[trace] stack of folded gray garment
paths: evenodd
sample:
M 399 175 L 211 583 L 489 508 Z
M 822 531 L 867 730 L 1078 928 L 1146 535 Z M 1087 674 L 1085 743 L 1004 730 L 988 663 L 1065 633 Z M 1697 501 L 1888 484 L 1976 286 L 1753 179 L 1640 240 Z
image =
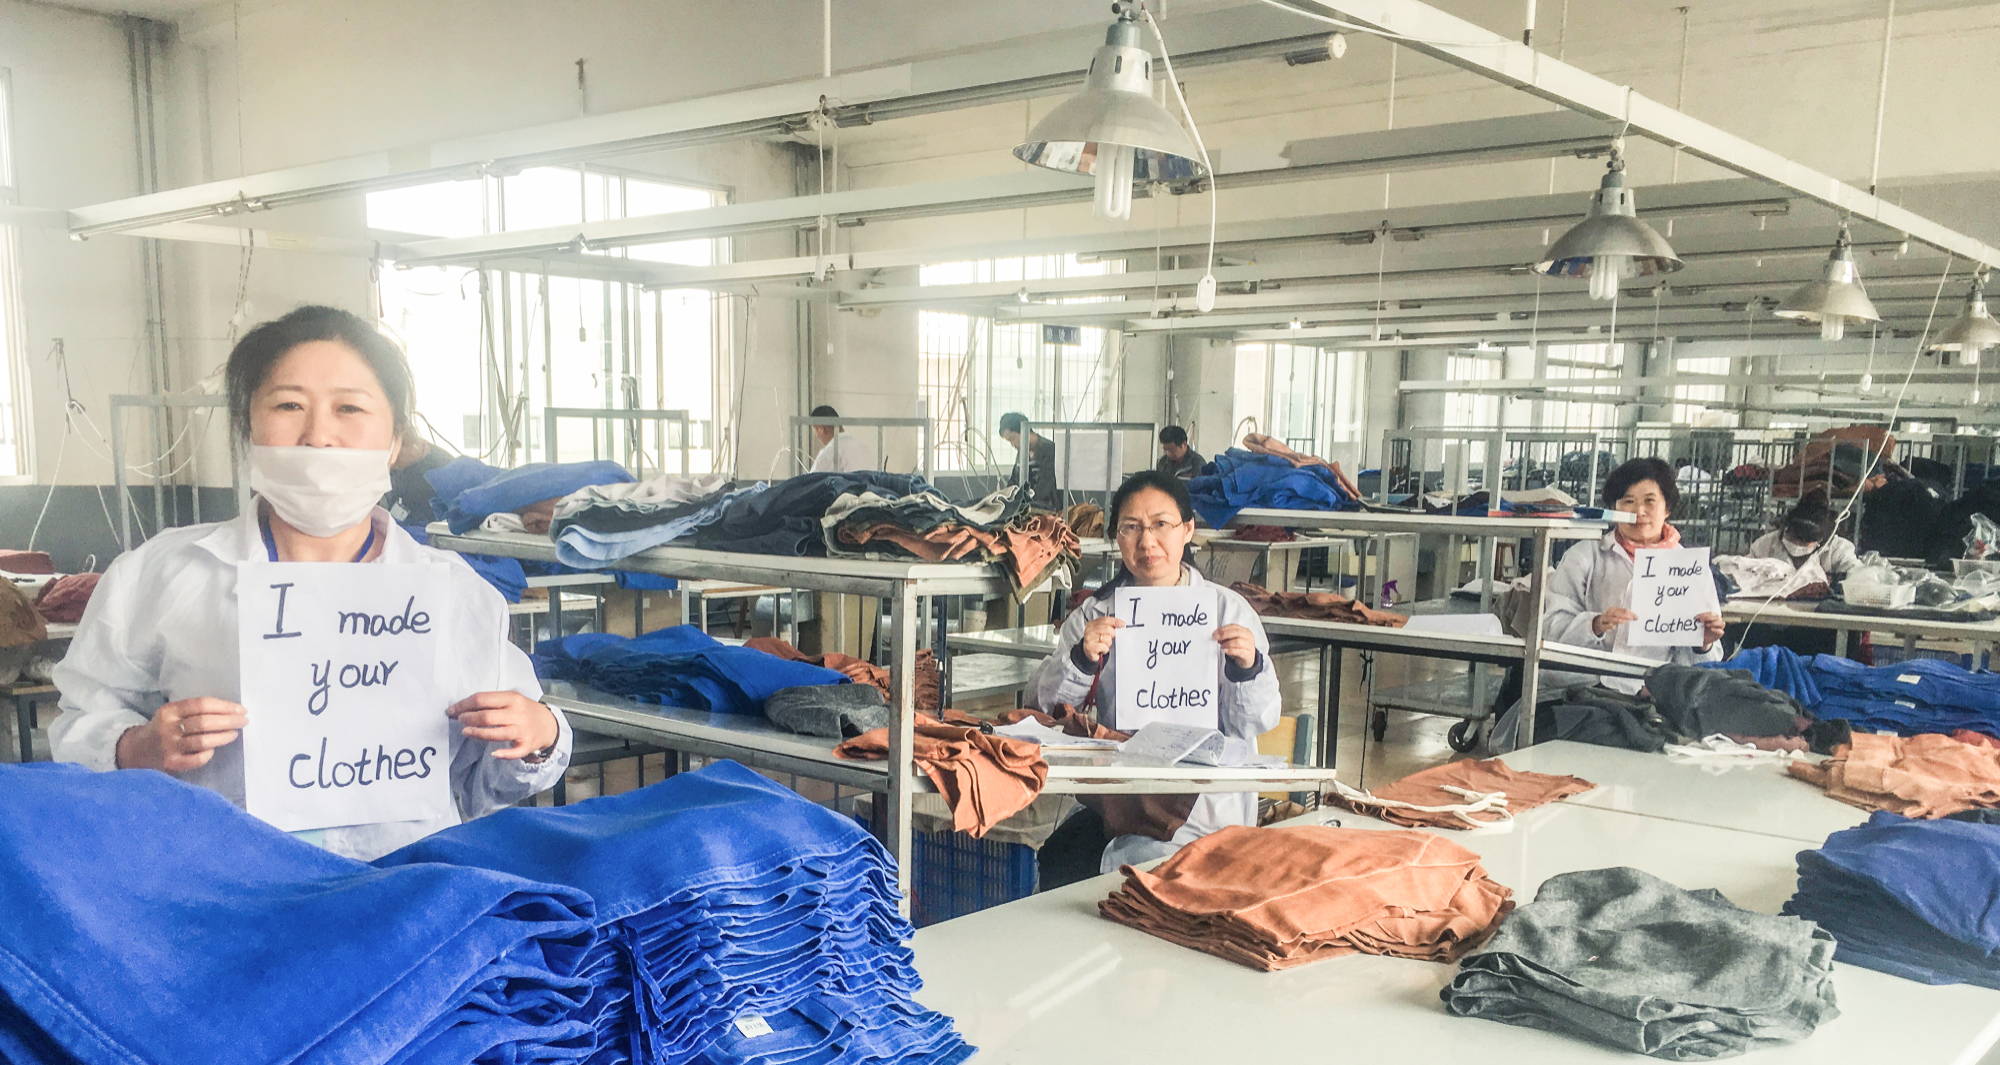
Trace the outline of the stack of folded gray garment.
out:
M 874 685 L 857 683 L 801 686 L 781 689 L 767 698 L 764 705 L 765 716 L 771 723 L 795 733 L 839 739 L 851 738 L 889 724 L 889 715 L 883 695 Z
M 1839 1014 L 1830 978 L 1835 941 L 1811 921 L 1744 911 L 1713 890 L 1689 892 L 1632 868 L 1613 868 L 1561 874 L 1544 882 L 1533 903 L 1517 910 L 1485 946 L 1461 960 L 1461 970 L 1440 995 L 1451 1012 L 1575 1036 L 1676 1062 L 1711 1060 L 1802 1039 Z

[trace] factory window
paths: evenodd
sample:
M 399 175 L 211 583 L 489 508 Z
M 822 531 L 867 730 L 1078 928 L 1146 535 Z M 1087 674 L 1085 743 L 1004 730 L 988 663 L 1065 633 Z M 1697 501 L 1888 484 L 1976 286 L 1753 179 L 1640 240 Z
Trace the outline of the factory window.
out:
M 1358 444 L 1365 425 L 1366 355 L 1361 352 L 1336 352 L 1310 346 L 1273 342 L 1238 344 L 1238 415 L 1258 417 L 1262 430 L 1302 452 L 1324 455 L 1340 446 Z M 1225 445 L 1210 443 L 1218 451 Z
M 1673 391 L 1675 401 L 1671 409 L 1671 420 L 1675 425 L 1692 426 L 1698 424 L 1736 426 L 1741 418 L 1737 412 L 1713 410 L 1705 404 L 1726 402 L 1728 386 L 1718 385 L 1675 385 Z M 1726 357 L 1676 358 L 1674 365 L 1677 373 L 1696 373 L 1718 375 L 1730 375 L 1732 360 Z
M 0 481 L 31 479 L 33 473 L 28 445 L 27 376 L 24 333 L 22 323 L 18 249 L 14 226 L 0 224 Z M 10 84 L 7 71 L 0 67 L 0 208 L 16 206 L 19 202 L 12 164 L 10 137 Z
M 1479 429 L 1492 428 L 1498 425 L 1501 398 L 1498 394 L 1475 392 L 1446 392 L 1444 427 L 1455 429 Z M 1505 354 L 1466 351 L 1448 355 L 1446 368 L 1447 378 L 1454 381 L 1498 380 L 1503 376 L 1505 363 Z
M 1071 422 L 1116 420 L 1118 332 L 1095 326 L 997 320 L 991 316 L 943 311 L 918 312 L 919 393 L 934 427 L 934 471 L 1012 469 L 1013 451 L 995 432 L 999 415 L 1017 410 L 1035 421 Z M 1073 255 L 1051 255 L 932 264 L 919 270 L 920 285 L 1004 284 L 1055 278 L 1097 276 L 1115 271 L 1114 262 L 1081 262 Z M 1063 306 L 1103 301 L 1104 297 L 1079 296 L 1048 301 Z
M 689 470 L 704 473 L 729 464 L 719 412 L 730 410 L 729 321 L 739 302 L 701 289 L 648 289 L 645 263 L 705 266 L 727 261 L 728 240 L 703 238 L 548 256 L 554 268 L 436 265 L 381 269 L 378 286 L 381 317 L 409 348 L 423 429 L 455 451 L 501 463 L 610 457 L 646 472 L 680 472 L 684 439 Z M 596 167 L 530 167 L 505 177 L 437 183 L 369 194 L 368 227 L 386 244 L 579 224 L 704 208 L 728 202 L 724 191 Z M 549 455 L 542 413 L 548 407 L 687 411 L 687 431 L 659 422 L 562 421 L 558 430 L 559 454 Z
M 1580 385 L 1563 389 L 1570 399 L 1545 401 L 1541 406 L 1540 427 L 1544 429 L 1612 429 L 1620 426 L 1619 410 L 1630 394 L 1616 387 L 1594 387 Z M 1583 343 L 1579 344 L 1548 344 L 1544 346 L 1545 378 L 1587 380 L 1594 378 L 1618 378 L 1623 376 L 1627 346 L 1622 344 Z M 1606 396 L 1606 401 L 1598 402 L 1581 398 L 1596 395 Z

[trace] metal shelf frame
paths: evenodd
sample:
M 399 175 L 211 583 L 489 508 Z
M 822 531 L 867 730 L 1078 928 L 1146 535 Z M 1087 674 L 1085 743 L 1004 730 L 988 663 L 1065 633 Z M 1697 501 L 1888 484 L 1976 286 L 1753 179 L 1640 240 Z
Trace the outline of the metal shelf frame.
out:
M 896 428 L 916 429 L 918 436 L 918 472 L 927 483 L 933 481 L 933 425 L 929 419 L 917 417 L 868 417 L 795 415 L 790 420 L 792 440 L 799 446 L 795 451 L 804 466 L 810 466 L 809 428 L 824 426 L 844 430 L 875 429 L 876 459 L 879 468 L 887 469 L 886 430 Z

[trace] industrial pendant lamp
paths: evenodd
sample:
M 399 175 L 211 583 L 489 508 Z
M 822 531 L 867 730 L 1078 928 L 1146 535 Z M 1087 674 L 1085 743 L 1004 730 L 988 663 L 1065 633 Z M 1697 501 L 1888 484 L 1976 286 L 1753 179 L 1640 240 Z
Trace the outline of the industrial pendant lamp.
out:
M 1819 323 L 1821 339 L 1832 341 L 1842 339 L 1849 324 L 1880 323 L 1882 319 L 1861 284 L 1851 248 L 1851 238 L 1847 225 L 1843 223 L 1836 245 L 1824 265 L 1822 279 L 1805 283 L 1780 302 L 1773 312 L 1776 316 L 1806 323 Z
M 1677 271 L 1685 265 L 1663 237 L 1649 225 L 1636 217 L 1635 197 L 1624 181 L 1625 165 L 1620 148 L 1613 147 L 1607 169 L 1585 219 L 1555 241 L 1533 269 L 1538 273 L 1554 277 L 1587 278 L 1592 299 L 1609 300 L 1616 295 L 1621 281 L 1634 277 Z
M 2000 346 L 2000 323 L 1989 313 L 1985 301 L 1986 267 L 1981 267 L 1976 273 L 1969 289 L 1964 309 L 1960 316 L 1942 330 L 1929 349 L 1939 354 L 1941 365 L 1951 365 L 1954 361 L 1968 365 L 1978 363 L 1980 349 Z
M 1154 57 L 1140 45 L 1137 4 L 1113 4 L 1117 17 L 1091 61 L 1084 88 L 1037 123 L 1025 142 L 1014 147 L 1013 154 L 1024 162 L 1058 171 L 1095 176 L 1095 214 L 1118 221 L 1130 217 L 1133 182 L 1180 182 L 1208 177 L 1207 169 L 1185 130 L 1152 96 Z

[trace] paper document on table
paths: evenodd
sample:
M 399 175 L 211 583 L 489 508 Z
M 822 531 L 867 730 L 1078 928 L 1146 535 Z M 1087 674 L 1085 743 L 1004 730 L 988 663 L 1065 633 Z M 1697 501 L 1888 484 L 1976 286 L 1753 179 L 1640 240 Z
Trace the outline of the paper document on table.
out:
M 1285 763 L 1283 759 L 1258 753 L 1249 742 L 1236 737 L 1226 737 L 1216 730 L 1159 722 L 1143 727 L 1120 746 L 1119 763 L 1167 766 L 1184 763 L 1213 767 L 1282 767 Z
M 1013 724 L 997 726 L 993 730 L 995 734 L 1036 743 L 1049 750 L 1063 749 L 1086 750 L 1117 749 L 1119 745 L 1118 741 L 1075 736 L 1066 733 L 1059 729 L 1044 725 L 1030 717 Z

